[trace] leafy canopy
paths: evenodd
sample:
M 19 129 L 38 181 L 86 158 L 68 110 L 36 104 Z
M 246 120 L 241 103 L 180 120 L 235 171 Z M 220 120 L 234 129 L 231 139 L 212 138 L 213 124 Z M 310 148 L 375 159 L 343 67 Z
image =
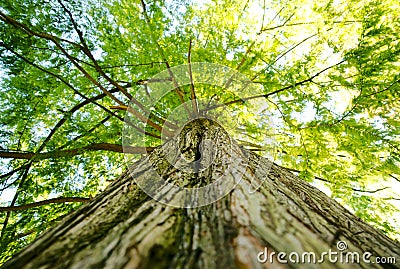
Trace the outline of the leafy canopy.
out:
M 84 201 L 100 192 L 126 168 L 122 152 L 121 133 L 126 107 L 133 97 L 136 101 L 132 124 L 141 124 L 140 115 L 151 108 L 150 120 L 155 124 L 140 130 L 147 134 L 146 147 L 152 147 L 161 144 L 159 129 L 171 111 L 185 101 L 191 100 L 192 88 L 185 87 L 168 95 L 153 108 L 141 107 L 144 97 L 151 94 L 152 77 L 167 68 L 191 62 L 219 63 L 238 70 L 258 86 L 259 93 L 247 96 L 255 102 L 264 102 L 267 113 L 274 123 L 273 132 L 268 126 L 268 120 L 262 120 L 232 93 L 222 88 L 200 85 L 195 88 L 197 98 L 227 104 L 241 125 L 237 139 L 245 147 L 255 151 L 263 150 L 270 136 L 274 138 L 274 160 L 323 190 L 363 219 L 393 237 L 398 236 L 400 225 L 395 220 L 399 215 L 399 189 L 400 65 L 400 9 L 398 1 L 308 1 L 300 0 L 288 1 L 262 0 L 240 1 L 131 1 L 125 0 L 105 1 L 44 1 L 4 0 L 0 5 L 0 142 L 1 238 L 1 263 Z M 145 151 L 138 145 L 136 158 Z

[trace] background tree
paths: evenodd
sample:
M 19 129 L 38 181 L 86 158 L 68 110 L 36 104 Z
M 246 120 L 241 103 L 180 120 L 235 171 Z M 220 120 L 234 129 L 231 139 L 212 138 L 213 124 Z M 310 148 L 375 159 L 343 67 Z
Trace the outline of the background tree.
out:
M 238 142 L 252 151 L 264 149 L 266 137 L 273 137 L 276 142 L 275 162 L 322 189 L 363 219 L 393 237 L 398 235 L 398 210 L 394 203 L 400 197 L 393 191 L 399 182 L 399 40 L 399 7 L 397 2 L 347 1 L 292 1 L 283 3 L 279 1 L 214 1 L 210 2 L 170 1 L 114 1 L 107 3 L 92 1 L 86 3 L 55 1 L 4 1 L 0 7 L 1 88 L 1 127 L 2 195 L 3 199 L 1 241 L 3 262 L 43 231 L 102 190 L 128 167 L 123 158 L 121 135 L 126 107 L 133 98 L 135 124 L 140 124 L 141 118 L 150 108 L 142 106 L 143 98 L 151 88 L 153 76 L 167 68 L 192 61 L 223 64 L 237 70 L 259 86 L 262 93 L 248 96 L 254 100 L 261 99 L 267 102 L 268 113 L 276 120 L 274 133 L 269 133 L 252 112 L 243 109 L 244 104 L 231 93 L 217 88 L 196 88 L 196 96 L 205 100 L 216 100 L 236 109 L 238 121 L 245 123 Z M 192 97 L 189 87 L 166 97 L 152 113 L 150 119 L 153 124 L 141 130 L 148 136 L 146 141 L 148 149 L 160 144 L 160 127 L 173 109 Z M 139 155 L 147 151 L 139 144 L 131 149 Z

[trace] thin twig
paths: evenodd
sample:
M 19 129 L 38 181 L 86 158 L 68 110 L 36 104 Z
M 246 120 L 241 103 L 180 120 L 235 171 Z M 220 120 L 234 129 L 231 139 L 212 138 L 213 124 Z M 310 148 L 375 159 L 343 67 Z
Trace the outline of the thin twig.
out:
M 370 193 L 374 193 L 387 189 L 392 188 L 387 186 L 388 187 L 384 187 L 373 190 L 367 190 L 359 189 L 351 187 L 345 187 L 352 190 L 356 192 Z M 281 166 L 279 166 L 291 172 L 299 173 L 303 172 L 302 171 L 295 169 L 285 167 Z M 326 182 L 327 183 L 334 184 L 334 183 L 326 179 L 319 177 L 315 176 L 314 178 L 320 181 Z
M 189 71 L 190 83 L 191 97 L 192 105 L 195 115 L 198 119 L 199 116 L 199 112 L 196 97 L 194 85 L 193 81 L 193 77 L 191 65 L 191 53 L 192 43 L 192 39 L 190 39 L 188 53 L 188 67 Z
M 60 81 L 73 91 L 73 92 L 81 97 L 87 101 L 94 104 L 102 109 L 108 113 L 116 117 L 122 121 L 124 119 L 120 117 L 102 105 L 94 101 L 97 99 L 95 99 L 86 97 L 86 96 L 74 88 L 70 83 L 60 76 L 36 64 L 20 54 L 7 45 L 2 42 L 0 42 L 0 46 L 2 46 L 22 60 L 36 68 L 41 71 L 50 75 L 54 77 Z M 114 92 L 114 90 L 110 90 L 110 92 Z M 106 96 L 108 94 L 102 93 Z
M 230 105 L 238 103 L 242 103 L 249 100 L 260 98 L 267 98 L 272 95 L 274 95 L 281 92 L 312 81 L 315 78 L 324 72 L 345 62 L 345 60 L 343 60 L 335 64 L 325 68 L 312 76 L 306 79 L 284 87 L 271 92 L 270 93 L 253 96 L 248 97 L 239 99 L 237 99 L 221 104 L 219 104 L 212 106 L 209 107 L 204 110 L 205 111 L 211 110 L 222 106 Z
M 112 99 L 119 104 L 123 105 L 123 102 L 121 101 L 113 95 L 106 89 L 86 71 L 83 67 L 79 65 L 71 55 L 63 48 L 59 42 L 60 39 L 54 36 L 48 34 L 36 32 L 32 30 L 27 26 L 19 22 L 8 16 L 0 11 L 0 19 L 24 31 L 30 35 L 45 39 L 50 41 L 61 51 L 63 55 L 67 57 L 74 66 L 90 81 L 100 89 Z M 76 47 L 83 48 L 79 45 L 74 43 Z
M 26 166 L 24 171 L 20 176 L 21 179 L 10 205 L 10 206 L 14 206 L 16 202 L 19 195 L 19 192 L 26 180 L 30 169 L 32 164 L 32 161 L 30 161 L 27 166 Z M 1 239 L 5 236 L 6 232 L 6 230 L 10 216 L 10 212 L 9 210 L 6 214 L 6 216 L 3 222 L 3 225 L 1 230 L 0 239 Z
M 155 148 L 150 147 L 146 147 L 124 146 L 115 144 L 103 143 L 95 143 L 90 145 L 79 148 L 63 150 L 57 150 L 49 152 L 38 153 L 32 152 L 8 151 L 4 150 L 0 150 L 0 158 L 26 159 L 36 161 L 44 159 L 65 157 L 69 157 L 84 154 L 85 152 L 92 151 L 102 150 L 121 153 L 141 154 L 145 153 L 154 149 Z
M 181 103 L 188 114 L 188 115 L 192 115 L 186 104 L 183 97 L 184 93 L 180 88 L 171 69 L 171 67 L 166 57 L 162 48 L 158 42 L 159 41 L 154 40 L 153 36 L 151 35 L 152 38 L 158 49 L 165 64 L 167 68 L 167 70 L 174 85 L 175 91 L 176 92 Z M 147 13 L 147 10 L 146 5 L 143 0 L 141 0 L 141 4 L 143 9 L 143 14 L 149 26 L 151 27 L 151 22 L 150 18 Z
M 91 199 L 90 198 L 76 197 L 57 197 L 59 198 L 54 198 L 42 201 L 32 203 L 23 205 L 13 206 L 4 207 L 0 207 L 0 212 L 8 212 L 13 211 L 24 210 L 49 204 L 57 203 L 76 202 L 87 202 Z

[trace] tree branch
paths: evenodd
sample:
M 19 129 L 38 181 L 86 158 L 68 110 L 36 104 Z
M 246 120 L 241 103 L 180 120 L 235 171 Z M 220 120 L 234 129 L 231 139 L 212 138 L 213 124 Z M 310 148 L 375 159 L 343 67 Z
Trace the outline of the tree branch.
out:
M 381 90 L 370 94 L 363 95 L 360 97 L 369 97 L 374 95 L 379 94 L 386 91 L 390 90 L 392 87 L 400 82 L 400 79 L 397 80 L 392 83 L 387 87 Z
M 155 65 L 161 65 L 166 63 L 159 61 L 161 62 L 150 62 L 146 63 L 132 64 L 119 65 L 111 66 L 101 66 L 102 69 L 109 69 L 125 67 L 133 67 L 144 66 L 148 66 L 153 67 Z
M 158 49 L 167 68 L 167 70 L 169 74 L 174 85 L 175 91 L 177 94 L 184 108 L 188 114 L 189 115 L 191 115 L 190 111 L 187 106 L 184 100 L 183 95 L 184 93 L 180 88 L 171 69 L 170 65 L 166 57 L 162 48 L 158 42 L 159 41 L 154 40 L 153 41 L 156 45 Z M 151 27 L 151 22 L 150 18 L 147 13 L 146 3 L 142 0 L 140 0 L 143 10 L 143 14 L 149 26 Z M 151 36 L 153 39 L 152 35 Z
M 70 19 L 82 45 L 81 49 L 85 54 L 90 59 L 93 64 L 93 66 L 98 73 L 104 78 L 114 86 L 127 97 L 128 97 L 130 101 L 140 108 L 143 111 L 150 114 L 149 110 L 140 102 L 130 94 L 126 90 L 125 88 L 121 86 L 118 82 L 114 80 L 106 74 L 100 66 L 97 61 L 94 57 L 89 48 L 81 30 L 79 30 L 78 25 L 75 20 L 70 10 L 63 4 L 61 0 L 57 0 L 64 10 L 68 15 Z M 153 121 L 143 116 L 140 112 L 135 109 L 131 107 L 128 111 L 145 123 L 147 121 L 149 125 L 150 125 L 161 132 L 168 132 L 161 129 L 163 128 Z M 154 115 L 156 119 L 163 123 L 166 122 Z M 124 106 L 120 102 L 119 105 Z
M 71 149 L 63 150 L 59 150 L 48 152 L 40 153 L 28 152 L 10 151 L 0 150 L 0 158 L 26 159 L 36 161 L 44 159 L 65 157 L 69 157 L 83 154 L 88 151 L 93 151 L 102 150 L 121 153 L 126 152 L 124 153 L 137 154 L 141 154 L 145 153 L 154 149 L 153 147 L 147 147 L 123 146 L 115 144 L 103 143 L 96 143 L 80 148 Z
M 263 98 L 267 98 L 270 96 L 281 92 L 304 84 L 308 82 L 310 82 L 315 78 L 324 72 L 328 70 L 345 62 L 345 60 L 343 60 L 322 70 L 318 72 L 312 76 L 304 80 L 294 83 L 296 84 L 289 85 L 274 91 L 264 94 L 238 99 L 233 100 L 222 104 L 216 104 L 218 105 L 211 106 L 203 110 L 203 111 L 207 111 L 223 106 L 231 105 L 237 103 L 242 103 L 245 101 L 265 97 Z
M 35 36 L 43 38 L 49 40 L 55 40 L 68 43 L 76 47 L 80 47 L 79 44 L 73 42 L 69 40 L 57 37 L 50 34 L 42 33 L 38 33 L 30 29 L 30 28 L 23 24 L 17 21 L 0 11 L 0 19 L 7 23 L 9 23 L 15 27 L 21 29 L 26 33 L 31 36 Z
M 32 161 L 29 161 L 29 162 L 25 168 L 24 172 L 18 177 L 18 179 L 21 178 L 20 183 L 19 183 L 13 198 L 10 205 L 11 207 L 15 205 L 15 203 L 19 195 L 19 192 L 26 180 L 30 169 L 32 165 Z M 6 232 L 6 230 L 10 216 L 10 211 L 7 211 L 6 216 L 4 220 L 3 225 L 1 230 L 0 239 L 1 239 L 5 236 Z
M 380 188 L 373 190 L 367 190 L 359 189 L 351 187 L 348 189 L 350 189 L 356 192 L 373 193 L 374 193 L 387 189 L 392 188 L 387 186 L 385 187 Z M 291 172 L 300 173 L 302 172 L 299 170 L 294 169 L 281 166 L 283 168 Z M 315 179 L 328 183 L 332 184 L 334 183 L 326 179 L 319 177 L 314 177 Z
M 87 100 L 91 100 L 91 99 L 82 94 L 78 91 L 70 84 L 61 77 L 35 64 L 24 57 L 4 44 L 5 43 L 0 42 L 0 46 L 2 46 L 6 48 L 19 57 L 28 63 L 42 71 L 51 75 L 59 79 L 70 88 L 77 94 Z M 143 122 L 147 123 L 161 132 L 162 128 L 161 126 L 151 120 L 150 120 L 145 117 L 138 111 L 131 107 L 128 111 Z M 112 94 L 113 92 L 117 92 L 117 90 L 113 89 L 109 91 L 99 84 L 97 81 L 93 82 L 94 78 L 90 79 L 94 84 L 102 89 L 104 94 L 116 100 L 116 99 Z M 83 68 L 76 63 L 72 56 L 65 54 L 70 61 L 82 72 L 82 70 L 88 74 Z M 93 101 L 91 102 L 99 106 L 104 110 L 120 119 L 122 122 L 123 119 L 108 109 L 101 105 Z M 59 44 L 55 44 L 58 48 L 66 53 L 66 51 Z M 121 101 L 117 100 L 120 105 L 125 106 Z
M 23 205 L 13 206 L 4 207 L 0 207 L 0 212 L 8 212 L 13 211 L 24 210 L 49 204 L 57 203 L 76 202 L 84 202 L 84 203 L 90 200 L 90 198 L 76 197 L 57 197 L 59 198 L 54 198 L 42 201 L 32 203 Z
M 119 104 L 123 105 L 124 103 L 112 94 L 105 88 L 86 71 L 82 66 L 78 64 L 75 60 L 63 47 L 59 42 L 61 39 L 52 35 L 44 33 L 36 32 L 32 30 L 27 26 L 19 22 L 8 16 L 0 11 L 0 19 L 7 23 L 9 23 L 15 27 L 24 30 L 29 35 L 34 36 L 48 40 L 52 42 L 69 60 L 85 77 L 100 89 L 112 99 Z M 82 51 L 83 47 L 75 43 L 72 43 Z
M 397 181 L 400 182 L 400 179 L 391 174 L 388 175 Z
M 276 58 L 272 63 L 268 63 L 264 60 L 261 57 L 261 60 L 267 64 L 267 67 L 266 67 L 261 70 L 253 77 L 252 77 L 251 81 L 253 81 L 265 70 L 270 66 L 273 64 L 274 64 L 283 57 L 291 51 L 293 50 L 300 45 L 310 39 L 316 36 L 317 36 L 317 34 L 313 34 L 313 35 L 307 37 L 302 40 L 285 51 Z M 331 30 L 330 28 L 329 30 Z
M 282 27 L 289 26 L 287 27 L 291 26 L 308 25 L 315 24 L 318 22 L 300 22 L 296 23 L 286 24 L 286 21 L 285 23 L 271 27 L 265 28 L 262 29 L 261 32 L 269 31 L 277 29 Z M 345 21 L 334 21 L 330 23 L 335 24 L 342 24 L 340 23 L 347 24 L 359 22 L 364 22 L 361 20 L 347 20 Z M 327 24 L 330 22 L 324 22 Z
M 77 136 L 72 139 L 62 146 L 57 148 L 57 150 L 61 150 L 65 148 L 71 144 L 72 143 L 78 140 L 86 135 L 91 133 L 95 130 L 101 126 L 111 118 L 112 117 L 108 116 L 106 117 L 98 123 L 88 130 L 83 134 Z
M 123 121 L 123 118 L 120 117 L 102 105 L 94 101 L 100 99 L 106 96 L 106 94 L 100 95 L 101 97 L 97 99 L 94 97 L 96 99 L 86 97 L 85 95 L 81 93 L 77 90 L 68 82 L 60 76 L 51 72 L 48 70 L 36 64 L 20 54 L 7 45 L 0 41 L 0 46 L 2 46 L 27 63 L 42 71 L 43 72 L 48 74 L 56 78 L 65 84 L 68 88 L 72 89 L 74 93 L 78 95 L 87 101 L 96 105 L 107 112 L 108 113 L 118 118 Z M 113 89 L 109 91 L 112 93 L 117 91 Z
M 109 77 L 101 68 L 91 52 L 88 47 L 85 39 L 84 39 L 82 31 L 80 31 L 76 22 L 74 19 L 72 14 L 70 10 L 66 8 L 66 7 L 62 2 L 61 0 L 57 0 L 64 10 L 68 15 L 72 23 L 75 30 L 79 37 L 81 43 L 83 47 L 81 47 L 83 52 L 87 55 L 94 65 L 94 67 L 99 73 L 102 77 L 103 77 L 113 85 L 127 97 L 131 100 L 136 101 L 140 107 L 143 107 L 141 103 L 134 99 L 132 95 L 127 92 L 121 85 Z
M 188 65 L 190 81 L 191 99 L 194 112 L 196 117 L 200 116 L 199 115 L 199 112 L 196 98 L 194 85 L 193 81 L 193 77 L 191 65 L 191 53 L 192 43 L 192 39 L 190 39 L 188 53 Z

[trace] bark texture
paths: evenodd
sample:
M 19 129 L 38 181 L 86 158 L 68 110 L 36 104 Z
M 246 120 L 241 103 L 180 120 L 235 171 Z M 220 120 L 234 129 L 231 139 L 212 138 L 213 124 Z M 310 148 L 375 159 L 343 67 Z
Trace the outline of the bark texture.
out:
M 259 190 L 254 193 L 248 192 L 253 179 L 265 176 L 264 171 L 272 164 L 255 154 L 246 152 L 230 139 L 220 126 L 206 120 L 192 122 L 179 136 L 153 151 L 148 157 L 152 164 L 143 159 L 134 164 L 135 173 L 126 172 L 102 193 L 63 220 L 55 227 L 47 231 L 30 245 L 5 264 L 1 268 L 72 268 L 76 269 L 91 268 L 108 268 L 112 269 L 127 268 L 399 268 L 398 264 L 350 264 L 325 262 L 320 264 L 266 262 L 260 263 L 256 256 L 267 247 L 269 252 L 314 252 L 318 254 L 329 250 L 336 251 L 337 240 L 345 241 L 348 245 L 347 251 L 362 253 L 367 251 L 376 256 L 394 256 L 400 262 L 400 249 L 399 244 L 360 220 L 339 204 L 320 191 L 274 163 Z M 151 184 L 151 165 L 167 180 L 181 186 L 202 186 L 218 178 L 223 172 L 228 156 L 245 164 L 246 170 L 241 181 L 229 194 L 212 204 L 197 208 L 180 208 L 168 206 L 153 200 L 137 186 L 134 179 Z M 165 150 L 173 150 L 178 145 L 185 158 L 193 161 L 200 160 L 192 172 L 185 172 L 170 163 Z M 204 138 L 213 139 L 213 147 L 204 147 L 199 153 L 199 143 Z M 263 169 L 256 171 L 257 165 Z

